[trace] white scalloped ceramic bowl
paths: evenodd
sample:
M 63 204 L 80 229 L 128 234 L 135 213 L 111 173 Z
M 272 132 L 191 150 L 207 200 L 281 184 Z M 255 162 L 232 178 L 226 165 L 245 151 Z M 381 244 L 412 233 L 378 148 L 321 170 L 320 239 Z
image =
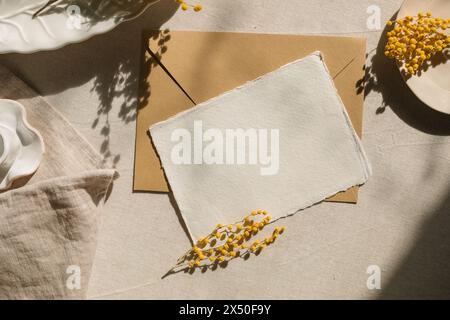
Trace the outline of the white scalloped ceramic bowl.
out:
M 19 103 L 12 100 L 0 99 L 0 191 L 3 191 L 11 187 L 12 183 L 17 179 L 31 175 L 38 169 L 45 151 L 43 140 L 38 131 L 29 125 L 26 119 L 26 112 L 24 107 Z
M 49 0 L 0 0 L 0 54 L 17 52 L 22 53 L 31 53 L 43 50 L 52 50 L 60 48 L 68 44 L 82 42 L 96 35 L 110 31 L 123 22 L 136 18 L 159 0 L 136 0 L 118 1 L 104 0 L 96 1 L 98 7 L 108 7 L 112 10 L 117 8 L 117 14 L 99 21 L 95 21 L 82 15 L 81 11 L 87 8 L 89 1 L 72 2 L 68 1 L 57 1 L 54 6 L 59 10 L 49 11 L 33 19 L 33 14 L 41 8 Z

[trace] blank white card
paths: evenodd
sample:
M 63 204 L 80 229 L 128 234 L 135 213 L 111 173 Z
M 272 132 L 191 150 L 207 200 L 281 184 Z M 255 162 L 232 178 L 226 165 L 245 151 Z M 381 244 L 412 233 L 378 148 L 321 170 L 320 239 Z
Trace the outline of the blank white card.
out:
M 234 223 L 253 210 L 263 209 L 268 211 L 274 219 L 293 214 L 352 186 L 365 184 L 370 174 L 371 170 L 360 141 L 352 125 L 320 53 L 316 52 L 303 59 L 295 61 L 244 85 L 196 106 L 150 128 L 151 135 L 175 198 L 192 239 L 195 240 L 209 234 L 218 223 Z

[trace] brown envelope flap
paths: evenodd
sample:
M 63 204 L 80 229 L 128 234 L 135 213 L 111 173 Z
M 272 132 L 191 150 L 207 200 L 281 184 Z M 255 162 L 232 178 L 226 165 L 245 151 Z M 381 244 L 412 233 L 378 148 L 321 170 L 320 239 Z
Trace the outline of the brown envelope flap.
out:
M 357 133 L 361 136 L 362 128 L 362 115 L 363 95 L 357 92 L 357 82 L 364 77 L 365 49 L 365 39 L 349 37 L 282 35 L 264 34 L 208 32 L 172 31 L 168 33 L 160 33 L 158 37 L 151 38 L 149 42 L 152 51 L 160 53 L 160 60 L 180 85 L 197 104 L 243 84 L 276 69 L 285 64 L 305 56 L 315 51 L 320 51 L 324 54 L 325 60 Z M 181 90 L 176 84 L 170 85 L 166 83 L 170 78 L 161 74 L 161 67 L 154 67 L 148 78 L 152 93 L 148 104 L 139 110 L 137 137 L 142 136 L 136 143 L 135 190 L 157 191 L 164 192 L 169 190 L 159 163 L 155 166 L 157 157 L 153 149 L 146 151 L 145 158 L 140 149 L 148 148 L 149 143 L 147 133 L 143 136 L 142 130 L 147 130 L 150 125 L 191 107 L 192 103 L 186 96 L 180 97 Z M 353 188 L 337 195 L 330 200 L 342 202 L 357 202 L 357 188 Z M 151 57 L 147 56 L 146 61 L 151 61 Z

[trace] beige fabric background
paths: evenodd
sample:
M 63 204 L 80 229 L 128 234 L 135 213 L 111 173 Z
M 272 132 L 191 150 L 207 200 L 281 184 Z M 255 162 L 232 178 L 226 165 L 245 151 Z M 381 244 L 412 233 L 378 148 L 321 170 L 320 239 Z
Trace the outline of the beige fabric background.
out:
M 82 44 L 72 45 L 57 51 L 25 55 L 8 55 L 0 57 L 0 61 L 14 70 L 66 116 L 77 129 L 110 161 L 114 162 L 121 175 L 106 206 L 89 291 L 90 298 L 383 298 L 450 298 L 450 183 L 450 118 L 434 112 L 419 102 L 405 86 L 392 64 L 376 53 L 382 30 L 368 30 L 366 23 L 368 6 L 376 5 L 380 8 L 382 21 L 392 17 L 400 5 L 401 0 L 288 0 L 267 0 L 203 1 L 206 10 L 199 14 L 179 12 L 171 0 L 162 0 L 158 5 L 135 21 L 122 25 L 111 33 L 94 38 Z M 227 269 L 191 275 L 182 273 L 160 279 L 190 244 L 168 196 L 159 194 L 131 193 L 135 126 L 134 119 L 139 66 L 140 32 L 143 28 L 159 26 L 181 29 L 286 33 L 357 34 L 368 38 L 368 84 L 366 90 L 363 142 L 375 174 L 361 190 L 358 205 L 323 203 L 285 221 L 289 228 L 277 245 L 258 257 L 230 264 Z M 381 290 L 369 290 L 366 285 L 368 265 L 378 265 L 382 270 Z M 192 61 L 200 66 L 202 61 Z

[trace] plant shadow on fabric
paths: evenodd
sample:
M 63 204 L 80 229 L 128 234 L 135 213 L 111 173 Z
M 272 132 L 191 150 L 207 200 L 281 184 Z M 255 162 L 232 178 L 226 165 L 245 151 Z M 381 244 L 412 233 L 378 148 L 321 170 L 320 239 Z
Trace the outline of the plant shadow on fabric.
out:
M 100 102 L 97 112 L 97 116 L 91 125 L 93 129 L 98 128 L 103 118 L 102 126 L 100 132 L 103 137 L 103 141 L 100 147 L 100 151 L 104 157 L 105 162 L 110 161 L 114 167 L 120 159 L 119 153 L 114 155 L 110 149 L 110 133 L 111 131 L 110 114 L 113 108 L 115 99 L 122 97 L 122 102 L 118 116 L 121 121 L 126 124 L 136 120 L 138 110 L 146 106 L 150 98 L 151 92 L 150 84 L 147 80 L 152 70 L 158 64 L 153 60 L 147 60 L 142 68 L 140 75 L 133 73 L 134 63 L 131 58 L 126 58 L 118 65 L 117 69 L 113 69 L 96 77 L 91 91 L 97 92 Z M 147 39 L 152 38 L 158 40 L 158 51 L 154 54 L 160 59 L 167 50 L 167 43 L 170 39 L 170 33 L 168 29 L 161 31 L 154 31 L 144 34 L 143 43 L 140 61 L 143 61 L 147 47 L 145 43 Z M 139 96 L 136 101 L 136 91 L 137 87 L 139 91 Z
M 150 95 L 149 83 L 145 83 L 152 68 L 143 68 L 147 74 L 140 74 L 142 41 L 142 30 L 148 29 L 157 30 L 178 10 L 178 4 L 171 0 L 160 0 L 150 7 L 136 19 L 122 24 L 110 32 L 96 36 L 84 42 L 69 45 L 57 50 L 34 53 L 30 55 L 16 54 L 7 54 L 0 57 L 0 62 L 22 79 L 26 79 L 34 85 L 34 89 L 42 96 L 53 96 L 73 88 L 79 87 L 92 83 L 91 93 L 98 98 L 99 102 L 95 117 L 91 124 L 92 130 L 98 130 L 101 136 L 100 150 L 106 165 L 116 167 L 121 157 L 119 150 L 111 150 L 110 144 L 114 130 L 121 124 L 125 125 L 129 124 L 135 120 L 139 106 L 145 105 Z M 166 51 L 170 36 L 167 32 L 159 34 L 162 38 L 159 55 Z M 82 97 L 72 97 L 83 108 L 84 102 Z M 148 92 L 138 101 L 138 89 Z M 67 112 L 73 114 L 73 110 L 63 108 L 63 113 Z M 88 109 L 82 114 L 91 113 Z M 7 97 L 13 100 L 17 97 Z M 100 18 L 107 19 L 107 15 Z
M 384 54 L 384 50 L 387 39 L 386 34 L 392 27 L 386 27 L 383 32 L 375 52 L 370 52 L 373 54 L 365 70 L 365 78 L 360 80 L 356 84 L 356 91 L 363 92 L 366 96 L 373 92 L 381 93 L 383 100 L 383 104 L 377 108 L 376 113 L 382 115 L 386 108 L 390 108 L 397 116 L 409 125 L 425 133 L 436 135 L 450 135 L 450 116 L 439 112 L 432 109 L 420 101 L 409 88 L 403 79 L 394 61 L 387 58 Z M 426 68 L 432 68 L 446 60 L 441 56 L 438 55 L 431 60 L 431 64 L 420 72 L 426 72 Z M 397 15 L 394 15 L 391 20 L 395 19 Z

